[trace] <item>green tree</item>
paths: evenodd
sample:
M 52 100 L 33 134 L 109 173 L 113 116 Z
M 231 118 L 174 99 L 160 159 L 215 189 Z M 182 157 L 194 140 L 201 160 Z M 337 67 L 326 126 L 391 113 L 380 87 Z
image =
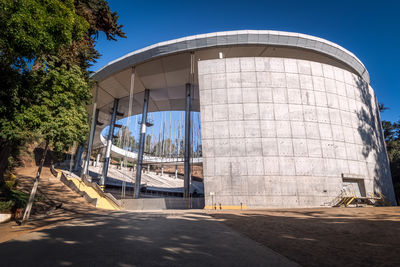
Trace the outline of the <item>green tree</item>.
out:
M 127 150 L 133 151 L 137 147 L 137 143 L 128 126 L 122 126 L 118 131 L 116 135 L 117 137 L 113 139 L 113 144 L 118 146 Z
M 95 42 L 100 32 L 104 32 L 109 40 L 124 36 L 116 13 L 111 12 L 106 1 L 102 0 L 16 0 L 12 1 L 0 0 L 0 85 L 2 89 L 0 93 L 0 184 L 10 157 L 18 155 L 18 147 L 33 138 L 39 138 L 48 142 L 55 150 L 60 151 L 71 144 L 73 140 L 84 141 L 88 128 L 85 107 L 91 97 L 89 92 L 91 85 L 87 68 L 100 55 L 95 48 Z
M 26 110 L 37 98 L 38 94 L 42 93 L 37 87 L 37 72 L 41 65 L 46 66 L 46 57 L 56 55 L 61 48 L 71 45 L 75 41 L 82 39 L 89 28 L 85 19 L 77 15 L 74 10 L 73 1 L 50 1 L 18 0 L 12 1 L 0 0 L 0 85 L 2 89 L 0 95 L 0 184 L 11 153 L 14 157 L 18 152 L 18 145 L 22 145 L 25 141 L 41 131 L 33 127 L 26 127 L 27 123 L 23 121 L 23 114 Z M 35 120 L 40 121 L 40 116 Z
M 91 97 L 88 89 L 88 85 L 80 68 L 76 66 L 68 68 L 64 65 L 59 67 L 48 69 L 45 74 L 38 71 L 33 74 L 39 78 L 35 88 L 42 93 L 36 95 L 38 98 L 25 109 L 23 113 L 18 114 L 17 118 L 27 129 L 36 130 L 39 137 L 52 144 L 53 149 L 58 152 L 67 149 L 70 144 L 74 141 L 83 142 L 88 132 L 87 116 L 85 107 Z
M 396 122 L 382 121 L 382 125 L 384 133 L 386 146 L 390 165 L 391 174 L 395 192 L 397 203 L 400 203 L 400 121 Z M 381 112 L 387 109 L 386 107 L 382 110 L 383 105 L 379 105 Z
M 145 151 L 143 151 L 147 154 L 153 155 L 152 154 L 152 136 L 147 134 L 145 138 L 145 145 L 144 147 Z
M 45 156 L 49 147 L 56 151 L 61 151 L 68 147 L 75 140 L 82 142 L 86 139 L 88 128 L 86 106 L 89 102 L 91 83 L 88 68 L 100 55 L 95 48 L 95 42 L 100 32 L 104 32 L 108 40 L 114 40 L 125 36 L 117 22 L 118 18 L 117 14 L 110 11 L 108 4 L 105 0 L 0 0 L 0 85 L 2 89 L 0 93 L 0 184 L 4 182 L 3 175 L 9 161 L 18 155 L 18 147 L 24 144 L 33 138 L 44 141 L 45 147 L 35 182 L 24 217 L 28 217 L 38 183 Z

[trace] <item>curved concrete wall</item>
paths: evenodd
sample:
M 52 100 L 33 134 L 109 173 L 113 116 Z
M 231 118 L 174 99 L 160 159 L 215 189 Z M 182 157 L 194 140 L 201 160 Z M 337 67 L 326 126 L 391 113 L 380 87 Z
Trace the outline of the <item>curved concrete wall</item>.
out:
M 390 201 L 394 201 L 394 195 L 387 157 L 382 134 L 376 98 L 372 88 L 360 77 L 346 70 L 322 63 L 287 58 L 248 57 L 198 61 L 205 192 L 206 196 L 206 205 L 212 205 L 212 201 L 218 205 L 246 205 L 251 208 L 264 207 L 287 207 L 320 206 L 333 200 L 343 188 L 343 177 L 363 180 L 366 193 L 382 192 Z

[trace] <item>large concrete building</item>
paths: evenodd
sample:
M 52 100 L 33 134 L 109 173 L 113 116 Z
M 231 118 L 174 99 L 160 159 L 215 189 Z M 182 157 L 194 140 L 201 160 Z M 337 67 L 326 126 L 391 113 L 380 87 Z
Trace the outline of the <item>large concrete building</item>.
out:
M 352 189 L 357 195 L 365 196 L 371 193 L 381 193 L 394 204 L 394 193 L 379 115 L 378 102 L 370 83 L 368 71 L 356 56 L 342 47 L 326 40 L 303 34 L 272 31 L 231 31 L 191 36 L 153 45 L 129 54 L 110 63 L 94 75 L 99 85 L 97 105 L 100 120 L 106 121 L 115 99 L 119 99 L 120 110 L 126 109 L 133 73 L 135 78 L 133 114 L 142 113 L 144 89 L 150 90 L 149 111 L 185 110 L 185 85 L 191 82 L 192 94 L 192 110 L 201 112 L 204 179 L 206 205 L 238 206 L 245 205 L 250 208 L 320 206 L 330 202 L 344 190 Z M 100 126 L 96 132 L 94 140 L 99 143 Z

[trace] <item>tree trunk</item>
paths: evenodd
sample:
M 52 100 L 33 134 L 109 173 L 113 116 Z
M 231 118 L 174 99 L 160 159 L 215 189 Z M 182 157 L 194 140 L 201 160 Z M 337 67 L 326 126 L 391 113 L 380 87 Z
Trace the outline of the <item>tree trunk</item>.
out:
M 45 160 L 48 149 L 49 143 L 50 142 L 46 141 L 45 147 L 40 163 L 36 176 L 34 184 L 32 190 L 30 194 L 29 200 L 23 216 L 22 223 L 24 223 L 29 219 L 36 192 L 38 187 L 39 182 L 41 173 Z
M 8 159 L 11 154 L 12 147 L 9 141 L 5 140 L 0 140 L 0 184 L 1 186 L 4 182 L 4 173 L 6 170 L 8 166 Z

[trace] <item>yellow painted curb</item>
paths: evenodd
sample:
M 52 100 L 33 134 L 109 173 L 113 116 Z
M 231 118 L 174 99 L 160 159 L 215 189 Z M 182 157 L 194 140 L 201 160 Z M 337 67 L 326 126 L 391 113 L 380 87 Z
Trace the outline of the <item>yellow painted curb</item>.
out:
M 77 186 L 79 190 L 86 192 L 88 196 L 94 199 L 97 199 L 97 202 L 96 207 L 98 208 L 110 210 L 119 210 L 119 208 L 118 208 L 106 198 L 102 196 L 92 187 L 87 185 L 82 181 L 79 179 L 68 177 L 66 178 L 71 181 Z

